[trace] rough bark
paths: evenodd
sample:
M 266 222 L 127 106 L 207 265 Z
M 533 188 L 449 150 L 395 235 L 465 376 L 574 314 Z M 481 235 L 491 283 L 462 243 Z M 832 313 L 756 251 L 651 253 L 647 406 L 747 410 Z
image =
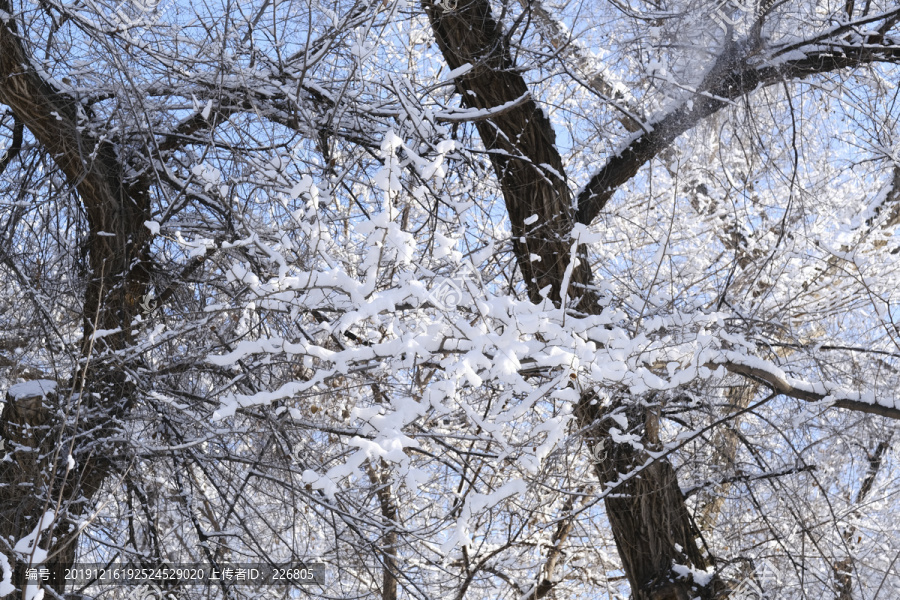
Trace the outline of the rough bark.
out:
M 150 232 L 142 225 L 149 215 L 148 183 L 143 180 L 125 180 L 122 148 L 90 136 L 82 126 L 87 118 L 75 100 L 44 80 L 34 67 L 22 38 L 9 0 L 0 2 L 0 103 L 5 104 L 54 161 L 78 194 L 85 210 L 89 227 L 87 243 L 89 271 L 84 304 L 82 355 L 114 352 L 128 345 L 130 325 L 136 315 L 148 281 L 146 243 Z M 53 524 L 39 540 L 59 572 L 74 560 L 78 532 L 73 519 L 87 510 L 97 490 L 113 469 L 115 452 L 103 442 L 132 401 L 133 386 L 122 368 L 109 360 L 99 371 L 79 368 L 65 384 L 73 393 L 60 392 L 23 412 L 20 400 L 7 402 L 0 417 L 0 432 L 7 443 L 29 431 L 35 432 L 18 445 L 17 455 L 30 457 L 16 467 L 0 470 L 0 497 L 4 508 L 0 520 L 0 539 L 17 541 L 30 533 L 45 508 L 57 511 Z M 20 588 L 25 583 L 22 556 L 9 556 L 16 561 L 13 584 Z M 77 468 L 66 469 L 69 440 L 76 439 L 70 450 Z M 117 330 L 113 333 L 95 341 L 95 330 Z M 31 488 L 18 485 L 24 480 L 33 481 Z
M 7 392 L 2 417 L 0 421 L 0 435 L 4 445 L 4 460 L 0 464 L 0 529 L 4 534 L 9 530 L 25 532 L 11 541 L 13 545 L 27 533 L 28 529 L 35 527 L 34 516 L 43 513 L 45 500 L 28 492 L 47 483 L 48 474 L 43 467 L 43 460 L 35 450 L 52 445 L 53 433 L 47 423 L 49 409 L 56 401 L 55 382 L 45 382 L 44 393 L 17 394 Z
M 424 0 L 423 5 L 430 18 L 437 42 L 448 65 L 454 69 L 470 63 L 473 67 L 455 80 L 465 106 L 474 109 L 493 108 L 528 97 L 513 109 L 486 120 L 476 120 L 476 126 L 483 143 L 489 151 L 493 167 L 501 186 L 512 228 L 513 248 L 531 300 L 537 303 L 543 299 L 542 292 L 557 305 L 564 294 L 568 299 L 581 298 L 580 308 L 587 310 L 596 303 L 596 295 L 587 287 L 591 278 L 589 266 L 583 255 L 573 270 L 568 291 L 561 289 L 572 248 L 570 234 L 574 219 L 574 210 L 561 158 L 555 146 L 555 134 L 547 117 L 530 96 L 526 83 L 515 67 L 503 35 L 491 12 L 489 3 L 481 0 L 462 0 L 456 10 L 446 12 L 429 0 Z M 526 226 L 525 221 L 535 216 L 537 220 Z
M 600 312 L 599 300 L 591 285 L 591 273 L 584 253 L 576 253 L 577 264 L 572 265 L 568 289 L 563 289 L 572 253 L 572 232 L 577 219 L 551 124 L 532 98 L 489 119 L 475 122 L 500 183 L 512 227 L 514 252 L 531 300 L 538 303 L 545 296 L 558 305 L 565 300 L 585 313 Z M 710 565 L 697 544 L 697 535 L 670 462 L 664 459 L 654 461 L 638 475 L 619 485 L 605 502 L 618 550 L 636 600 L 683 600 L 694 596 L 711 597 L 709 590 L 697 589 L 691 581 L 679 580 L 672 568 L 675 563 L 703 570 Z M 512 60 L 506 40 L 486 0 L 462 0 L 454 11 L 446 11 L 430 0 L 422 0 L 438 44 L 448 65 L 454 69 L 469 63 L 473 67 L 455 80 L 467 108 L 486 109 L 508 104 L 528 94 L 528 87 Z M 592 448 L 609 438 L 609 411 L 616 410 L 627 416 L 629 432 L 638 432 L 647 451 L 657 445 L 655 416 L 624 404 L 602 409 L 588 393 L 575 409 L 580 427 L 590 430 L 588 442 Z M 597 476 L 604 482 L 617 482 L 620 473 L 627 473 L 648 461 L 646 451 L 610 443 L 610 454 L 596 466 Z M 553 587 L 553 574 L 545 572 L 543 585 Z M 525 222 L 535 214 L 539 219 L 529 226 Z
M 587 435 L 586 441 L 595 460 L 594 466 L 597 477 L 606 488 L 616 486 L 604 501 L 623 567 L 631 587 L 633 600 L 682 600 L 714 598 L 722 586 L 715 576 L 706 587 L 697 586 L 690 578 L 682 577 L 672 570 L 675 564 L 704 571 L 713 565 L 711 559 L 698 544 L 699 532 L 689 512 L 675 472 L 667 459 L 651 459 L 647 451 L 661 451 L 656 413 L 653 408 L 620 401 L 608 406 L 601 406 L 593 395 L 585 395 L 575 410 L 580 426 L 592 426 Z M 620 433 L 638 435 L 640 447 L 627 443 L 621 444 L 611 443 L 610 429 L 621 426 L 621 417 L 627 418 L 628 430 Z M 622 474 L 627 475 L 637 470 L 637 474 L 620 481 Z M 609 418 L 614 413 L 618 420 Z

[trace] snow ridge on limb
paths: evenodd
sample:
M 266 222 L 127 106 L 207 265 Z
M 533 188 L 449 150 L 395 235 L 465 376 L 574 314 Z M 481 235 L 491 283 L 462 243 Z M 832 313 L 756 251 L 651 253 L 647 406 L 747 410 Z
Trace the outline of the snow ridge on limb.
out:
M 714 361 L 707 364 L 709 368 L 723 367 L 730 372 L 748 377 L 764 384 L 780 394 L 809 402 L 823 402 L 830 406 L 896 419 L 900 419 L 900 407 L 879 403 L 871 392 L 865 393 L 854 392 L 828 383 L 812 383 L 789 377 L 780 370 L 760 360 L 754 360 L 748 357 L 729 352 L 725 361 Z

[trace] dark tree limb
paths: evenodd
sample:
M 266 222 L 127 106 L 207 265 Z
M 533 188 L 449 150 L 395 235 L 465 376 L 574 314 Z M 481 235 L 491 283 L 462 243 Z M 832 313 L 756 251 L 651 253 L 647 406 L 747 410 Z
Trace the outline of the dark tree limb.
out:
M 428 13 L 437 42 L 448 65 L 454 70 L 470 63 L 473 67 L 455 79 L 465 107 L 482 110 L 509 107 L 475 123 L 502 189 L 512 228 L 513 248 L 531 300 L 536 303 L 543 301 L 542 290 L 552 302 L 559 304 L 562 298 L 580 298 L 580 307 L 585 310 L 597 300 L 588 290 L 591 275 L 584 254 L 569 276 L 569 289 L 562 290 L 572 251 L 570 236 L 574 214 L 563 164 L 555 145 L 555 134 L 548 118 L 532 98 L 524 80 L 514 64 L 506 38 L 491 13 L 489 3 L 482 0 L 462 0 L 456 10 L 446 11 L 430 0 L 423 0 L 423 6 Z
M 707 366 L 714 369 L 721 366 L 733 373 L 741 375 L 762 383 L 779 394 L 810 402 L 820 402 L 829 398 L 830 406 L 881 416 L 893 419 L 900 419 L 900 408 L 849 398 L 820 393 L 810 390 L 805 386 L 788 380 L 778 373 L 758 367 L 729 361 L 709 363 Z
M 85 292 L 82 355 L 91 356 L 98 330 L 108 330 L 101 343 L 108 350 L 119 350 L 128 345 L 131 320 L 137 315 L 148 283 L 147 246 L 150 231 L 142 225 L 149 215 L 149 182 L 140 178 L 125 180 L 124 150 L 91 135 L 84 126 L 88 119 L 75 100 L 44 79 L 32 64 L 9 0 L 0 0 L 0 99 L 56 163 L 68 181 L 77 190 L 87 216 L 89 231 L 87 242 L 90 273 Z M 38 457 L 24 474 L 5 468 L 0 473 L 0 537 L 16 540 L 25 537 L 46 509 L 54 509 L 54 521 L 39 543 L 50 552 L 57 578 L 74 559 L 78 532 L 73 519 L 89 509 L 89 503 L 114 467 L 115 453 L 103 440 L 117 429 L 116 422 L 130 407 L 134 386 L 124 369 L 109 363 L 95 373 L 80 368 L 71 378 L 71 389 L 80 393 L 77 410 L 70 395 L 59 393 L 34 405 L 39 414 L 25 417 L 13 401 L 6 404 L 0 417 L 0 436 L 4 440 L 39 427 L 42 434 L 28 442 Z M 20 588 L 25 584 L 20 556 L 16 560 L 13 584 Z M 35 484 L 30 488 L 16 487 L 17 479 L 24 476 Z M 79 415 L 76 431 L 66 417 L 76 410 Z M 72 454 L 77 469 L 67 468 L 66 454 Z
M 577 196 L 577 223 L 591 224 L 615 192 L 635 175 L 648 162 L 669 146 L 675 139 L 707 117 L 732 104 L 733 100 L 766 86 L 875 62 L 900 62 L 900 45 L 882 35 L 868 37 L 855 44 L 824 40 L 809 40 L 771 53 L 771 62 L 757 66 L 759 61 L 752 56 L 753 45 L 732 43 L 725 47 L 693 97 L 678 108 L 655 121 L 645 124 L 645 132 L 637 134 L 591 178 Z M 780 61 L 777 57 L 790 51 L 802 51 L 809 47 L 802 58 Z M 899 10 L 877 17 L 891 23 L 891 17 L 900 14 Z M 830 32 L 830 37 L 849 29 L 850 25 L 835 32 Z
M 591 290 L 592 277 L 585 254 L 573 248 L 572 236 L 577 221 L 551 122 L 529 95 L 526 83 L 512 60 L 507 38 L 493 17 L 488 0 L 461 0 L 455 9 L 447 11 L 432 0 L 421 0 L 441 51 L 451 69 L 472 65 L 455 80 L 466 107 L 484 110 L 506 105 L 527 96 L 528 100 L 510 110 L 495 112 L 490 119 L 475 122 L 500 184 L 512 227 L 514 253 L 531 301 L 540 303 L 546 297 L 558 306 L 572 303 L 583 312 L 597 314 L 602 307 Z M 698 533 L 688 511 L 673 468 L 667 458 L 661 458 L 622 484 L 604 500 L 621 560 L 636 600 L 682 600 L 697 596 L 711 600 L 718 583 L 716 576 L 705 588 L 677 575 L 672 568 L 677 564 L 703 570 L 711 565 L 698 544 Z M 587 432 L 589 447 L 610 439 L 608 409 L 596 404 L 593 394 L 584 394 L 575 411 L 581 430 Z M 615 481 L 646 461 L 646 452 L 610 443 L 610 457 L 597 464 L 596 473 L 602 482 Z M 657 418 L 639 406 L 631 406 L 624 400 L 614 408 L 627 409 L 628 430 L 638 435 L 646 450 L 659 446 Z M 533 596 L 547 595 L 554 586 L 555 559 L 550 558 Z M 554 550 L 559 551 L 569 531 L 561 529 Z

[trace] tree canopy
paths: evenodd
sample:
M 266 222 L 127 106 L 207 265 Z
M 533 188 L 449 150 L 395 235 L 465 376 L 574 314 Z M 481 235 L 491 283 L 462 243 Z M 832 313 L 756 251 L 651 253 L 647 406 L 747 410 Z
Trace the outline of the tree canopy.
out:
M 900 410 L 900 242 L 899 7 L 890 1 L 584 0 L 350 0 L 346 1 L 0 0 L 0 354 L 0 598 L 127 598 L 133 587 L 61 584 L 72 566 L 111 563 L 134 566 L 317 563 L 321 578 L 303 586 L 164 583 L 152 593 L 164 598 L 594 599 L 677 600 L 730 598 L 872 600 L 900 595 L 900 483 L 896 434 Z

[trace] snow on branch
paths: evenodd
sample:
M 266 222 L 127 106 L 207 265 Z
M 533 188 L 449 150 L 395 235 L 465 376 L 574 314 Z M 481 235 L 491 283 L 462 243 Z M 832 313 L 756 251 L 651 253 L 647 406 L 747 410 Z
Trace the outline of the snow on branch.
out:
M 513 100 L 491 108 L 479 109 L 457 110 L 445 111 L 434 113 L 435 118 L 439 121 L 450 122 L 469 122 L 485 120 L 505 114 L 522 105 L 531 99 L 530 91 L 525 93 Z
M 706 366 L 710 368 L 723 367 L 732 373 L 742 375 L 763 383 L 780 394 L 809 402 L 821 402 L 829 406 L 873 414 L 894 419 L 900 419 L 900 406 L 890 399 L 885 399 L 881 402 L 891 401 L 892 405 L 878 402 L 873 392 L 860 393 L 845 389 L 827 382 L 812 383 L 788 376 L 781 370 L 760 360 L 751 358 L 734 352 L 725 352 L 725 360 L 711 362 Z

